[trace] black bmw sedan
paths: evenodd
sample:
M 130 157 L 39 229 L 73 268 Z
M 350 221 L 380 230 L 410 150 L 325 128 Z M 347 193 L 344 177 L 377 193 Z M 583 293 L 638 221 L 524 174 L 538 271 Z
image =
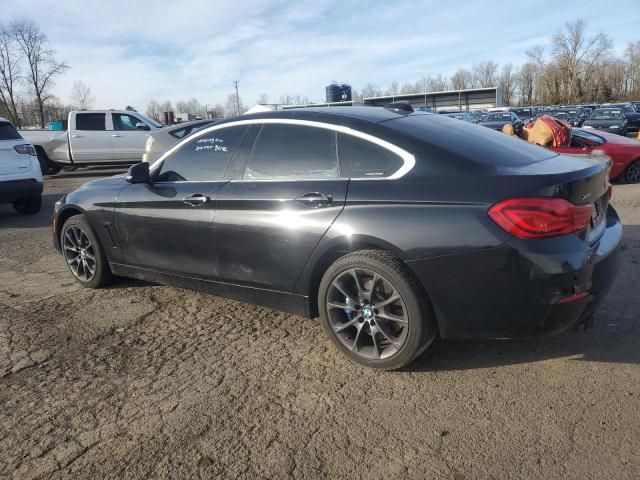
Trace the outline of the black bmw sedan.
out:
M 561 155 L 485 128 L 434 114 L 373 107 L 336 107 L 264 113 L 224 120 L 195 133 L 166 152 L 151 168 L 145 163 L 131 167 L 128 174 L 92 181 L 57 201 L 52 223 L 54 240 L 78 283 L 96 289 L 120 275 L 192 288 L 309 317 L 319 317 L 328 337 L 350 358 L 368 366 L 393 370 L 411 362 L 437 338 L 504 338 L 538 336 L 562 331 L 587 319 L 601 302 L 616 275 L 622 226 L 610 203 L 609 162 Z

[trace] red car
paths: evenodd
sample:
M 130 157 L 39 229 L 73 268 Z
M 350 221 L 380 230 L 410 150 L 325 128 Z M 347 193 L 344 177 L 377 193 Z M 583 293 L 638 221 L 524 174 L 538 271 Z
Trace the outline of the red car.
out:
M 559 153 L 582 154 L 600 151 L 610 157 L 613 163 L 610 174 L 611 180 L 616 179 L 630 183 L 640 183 L 640 141 L 622 136 L 600 131 L 596 132 L 572 127 L 569 147 L 549 147 Z

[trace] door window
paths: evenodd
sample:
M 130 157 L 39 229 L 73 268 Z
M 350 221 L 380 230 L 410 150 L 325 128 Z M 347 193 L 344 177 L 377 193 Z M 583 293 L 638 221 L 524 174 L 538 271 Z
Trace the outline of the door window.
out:
M 76 116 L 76 130 L 89 131 L 106 131 L 106 113 L 77 113 Z
M 339 151 L 341 170 L 342 175 L 351 178 L 376 178 L 387 177 L 393 174 L 402 167 L 404 162 L 400 157 L 387 149 L 380 146 L 369 141 L 349 135 L 340 133 L 339 136 Z
M 246 127 L 238 126 L 219 129 L 188 141 L 164 160 L 159 170 L 156 181 L 213 181 L 223 179 L 227 166 L 243 137 Z
M 112 114 L 114 130 L 119 131 L 133 131 L 137 130 L 136 125 L 138 123 L 144 123 L 139 119 L 133 116 L 126 114 Z M 149 127 L 145 125 L 145 130 L 149 130 Z
M 339 177 L 336 150 L 336 133 L 332 130 L 314 127 L 291 125 L 268 124 L 263 126 L 255 142 L 242 179 L 249 180 L 276 179 L 281 180 L 310 179 L 331 179 Z

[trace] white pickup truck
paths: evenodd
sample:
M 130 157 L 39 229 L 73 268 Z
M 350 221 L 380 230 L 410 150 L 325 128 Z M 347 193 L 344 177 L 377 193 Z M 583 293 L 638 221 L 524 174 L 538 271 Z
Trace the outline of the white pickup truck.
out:
M 29 142 L 35 146 L 43 170 L 50 174 L 56 173 L 64 166 L 131 164 L 141 162 L 147 139 L 147 132 L 159 129 L 162 125 L 135 111 L 93 110 L 91 111 L 71 111 L 68 118 L 68 131 L 38 130 L 21 130 L 20 134 Z

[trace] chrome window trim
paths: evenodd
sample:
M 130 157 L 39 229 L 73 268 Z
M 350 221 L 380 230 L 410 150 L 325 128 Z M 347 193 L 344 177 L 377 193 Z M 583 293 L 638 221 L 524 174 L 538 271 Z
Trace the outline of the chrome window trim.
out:
M 160 168 L 166 158 L 186 143 L 199 137 L 214 131 L 237 126 L 264 124 L 277 124 L 306 126 L 327 129 L 353 136 L 375 144 L 392 152 L 402 159 L 403 164 L 398 170 L 388 177 L 375 177 L 371 178 L 361 177 L 350 178 L 356 182 L 362 180 L 369 181 L 395 180 L 401 178 L 415 167 L 415 159 L 414 155 L 391 143 L 369 134 L 345 126 L 310 120 L 269 118 L 263 119 L 245 119 L 217 125 L 213 125 L 197 132 L 183 139 L 158 158 L 154 163 L 151 169 L 153 173 Z M 269 179 L 251 180 L 239 179 L 234 181 L 254 182 L 267 181 L 305 181 L 302 179 Z M 306 179 L 316 181 L 334 181 L 344 177 L 329 179 Z

